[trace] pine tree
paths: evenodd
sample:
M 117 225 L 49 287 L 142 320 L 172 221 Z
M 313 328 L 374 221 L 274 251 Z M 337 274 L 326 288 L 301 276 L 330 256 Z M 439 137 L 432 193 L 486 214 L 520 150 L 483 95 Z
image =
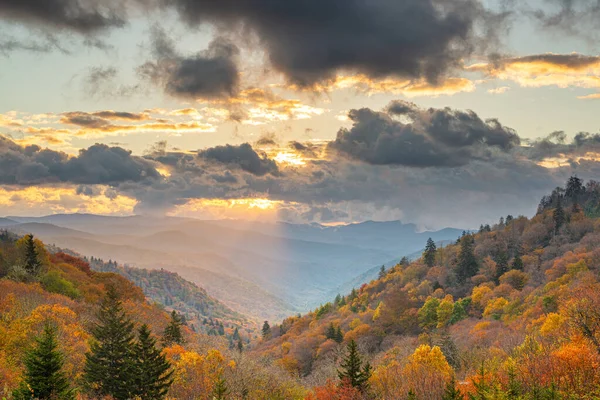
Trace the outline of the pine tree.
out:
M 424 263 L 430 268 L 434 266 L 435 264 L 435 259 L 437 248 L 435 242 L 431 239 L 433 238 L 429 238 L 427 241 L 426 245 L 425 250 L 422 255 Z
M 336 335 L 336 330 L 332 322 L 330 324 L 326 331 L 326 338 L 329 339 L 335 339 Z
M 232 338 L 235 342 L 236 341 L 240 339 L 239 331 L 237 327 L 235 327 L 234 332 L 232 336 Z
M 361 390 L 367 389 L 368 380 L 372 374 L 370 363 L 363 364 L 355 341 L 351 340 L 347 347 L 348 353 L 340 365 L 341 368 L 338 372 L 339 379 L 343 381 L 347 381 L 350 385 Z
M 406 400 L 417 400 L 417 398 L 416 394 L 413 389 L 410 389 L 407 394 Z
M 340 326 L 338 326 L 336 331 L 334 339 L 337 343 L 341 343 L 343 340 L 343 334 Z
M 264 323 L 262 329 L 262 335 L 263 339 L 265 339 L 269 337 L 271 333 L 271 329 L 269 324 L 268 321 L 264 321 Z
M 135 374 L 134 385 L 132 389 L 133 394 L 143 400 L 156 400 L 164 398 L 173 382 L 171 366 L 159 349 L 156 348 L 156 340 L 151 337 L 151 333 L 147 325 L 143 324 L 139 329 L 138 334 L 138 340 L 135 346 Z
M 40 273 L 41 269 L 41 265 L 33 234 L 25 235 L 25 269 L 30 275 L 36 276 Z
M 90 390 L 100 396 L 111 396 L 117 400 L 126 400 L 132 397 L 131 389 L 133 386 L 136 373 L 136 367 L 133 352 L 135 346 L 134 341 L 133 324 L 123 309 L 121 302 L 115 289 L 111 286 L 101 304 L 97 315 L 98 321 L 92 329 L 93 340 L 90 345 L 91 351 L 86 354 L 86 363 L 84 369 L 84 379 Z
M 56 338 L 56 330 L 46 323 L 42 335 L 36 339 L 36 343 L 35 347 L 26 352 L 24 362 L 25 368 L 24 379 L 19 388 L 13 392 L 13 398 L 17 400 L 34 399 L 44 400 L 48 399 L 59 400 L 71 400 L 75 399 L 75 394 L 62 370 L 64 361 L 63 355 L 58 350 L 58 344 Z
M 402 266 L 408 266 L 410 264 L 410 260 L 405 256 L 403 257 L 402 257 L 399 263 Z
M 479 267 L 474 252 L 474 240 L 473 236 L 469 234 L 465 234 L 460 241 L 460 248 L 456 270 L 457 277 L 460 283 L 465 283 L 469 279 L 477 274 Z
M 229 393 L 228 388 L 227 388 L 225 379 L 220 375 L 215 383 L 215 386 L 213 390 L 213 396 L 214 400 L 225 400 L 225 396 Z
M 237 348 L 240 353 L 243 352 L 243 347 L 244 349 L 243 343 L 241 339 L 239 339 L 237 344 Z
M 384 278 L 386 274 L 386 272 L 385 265 L 382 265 L 379 272 L 378 277 L 380 279 Z
M 555 233 L 558 234 L 559 230 L 562 226 L 564 224 L 565 220 L 566 219 L 564 210 L 562 206 L 561 197 L 562 196 L 558 194 L 556 202 L 556 207 L 553 214 L 553 218 L 555 227 Z
M 481 367 L 479 370 L 477 380 L 472 382 L 475 390 L 475 392 L 469 394 L 469 400 L 488 400 L 490 396 L 489 395 L 489 389 L 486 383 L 485 368 L 483 361 Z
M 444 393 L 442 397 L 442 400 L 464 400 L 464 396 L 463 395 L 457 388 L 457 386 L 456 381 L 454 376 L 452 376 L 450 380 L 450 381 L 447 382 L 446 387 Z
M 518 252 L 515 256 L 511 265 L 511 269 L 516 270 L 522 271 L 524 268 L 524 264 L 522 259 L 519 253 Z
M 180 345 L 184 343 L 183 335 L 181 330 L 182 322 L 181 316 L 177 312 L 173 310 L 171 313 L 171 318 L 169 323 L 165 329 L 163 335 L 162 341 L 164 346 L 167 347 L 176 344 Z
M 502 251 L 497 255 L 496 260 L 496 274 L 495 279 L 497 284 L 499 282 L 499 278 L 509 270 L 507 254 L 503 251 Z

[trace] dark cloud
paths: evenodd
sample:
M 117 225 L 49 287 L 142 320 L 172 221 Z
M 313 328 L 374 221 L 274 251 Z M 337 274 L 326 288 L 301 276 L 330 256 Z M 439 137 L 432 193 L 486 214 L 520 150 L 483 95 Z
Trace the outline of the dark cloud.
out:
M 194 27 L 202 23 L 214 23 L 224 31 L 241 28 L 242 32 L 251 31 L 257 34 L 274 67 L 285 74 L 291 82 L 300 86 L 309 86 L 317 82 L 332 79 L 340 70 L 353 70 L 373 77 L 396 76 L 415 78 L 425 77 L 433 82 L 450 70 L 457 66 L 479 46 L 489 42 L 489 37 L 476 37 L 476 26 L 492 26 L 484 23 L 491 17 L 497 22 L 499 17 L 485 10 L 478 0 L 350 0 L 290 1 L 250 0 L 241 2 L 236 0 L 166 0 L 166 3 L 175 7 L 184 21 Z
M 530 146 L 521 148 L 520 151 L 528 158 L 532 160 L 539 161 L 549 158 L 560 156 L 577 164 L 577 157 L 584 156 L 588 153 L 600 153 L 600 133 L 579 132 L 572 138 L 571 142 L 567 142 L 565 132 L 561 131 L 556 131 L 543 138 L 531 141 Z
M 108 110 L 110 111 L 101 111 L 90 113 L 78 111 L 63 113 L 60 122 L 64 124 L 76 125 L 87 128 L 93 128 L 97 129 L 106 128 L 111 126 L 110 120 L 141 121 L 149 119 L 148 115 L 144 114 L 124 112 L 118 112 Z
M 506 151 L 521 143 L 517 134 L 494 119 L 483 121 L 475 112 L 453 110 L 449 108 L 423 110 L 409 102 L 393 102 L 385 112 L 376 112 L 367 108 L 349 111 L 349 117 L 353 122 L 352 129 L 341 129 L 338 133 L 336 140 L 330 143 L 329 147 L 362 161 L 382 165 L 389 164 L 419 167 L 453 167 L 465 165 L 474 159 L 488 159 L 494 149 Z
M 0 0 L 0 17 L 13 22 L 18 21 L 37 27 L 41 25 L 53 29 L 66 29 L 85 34 L 113 27 L 122 27 L 126 23 L 124 2 L 107 0 L 98 1 L 94 0 Z
M 127 181 L 138 182 L 148 179 L 160 178 L 159 174 L 150 162 L 141 158 L 132 156 L 130 152 L 119 147 L 110 147 L 100 144 L 93 145 L 87 149 L 81 149 L 77 157 L 70 157 L 64 153 L 42 148 L 35 145 L 21 147 L 6 137 L 0 136 L 0 183 L 10 185 L 29 185 L 61 182 L 88 185 L 98 184 L 117 185 Z
M 205 160 L 238 167 L 245 171 L 258 176 L 262 176 L 267 174 L 278 175 L 279 171 L 276 163 L 264 155 L 260 155 L 254 150 L 250 144 L 246 143 L 238 146 L 229 145 L 221 146 L 217 146 L 209 149 L 203 150 L 198 153 L 199 157 Z
M 598 34 L 596 29 L 600 27 L 600 2 L 597 0 L 543 0 L 544 7 L 535 7 L 529 9 L 529 14 L 533 16 L 544 28 L 557 29 L 566 33 L 585 37 L 589 39 L 598 39 Z
M 240 79 L 236 60 L 239 50 L 235 44 L 221 37 L 215 38 L 209 45 L 208 49 L 190 57 L 181 56 L 176 51 L 173 41 L 159 28 L 154 28 L 153 33 L 153 53 L 155 60 L 147 62 L 138 68 L 138 72 L 143 76 L 150 79 L 154 83 L 164 88 L 165 92 L 173 96 L 194 99 L 199 98 L 212 99 L 233 96 L 238 92 Z
M 92 115 L 98 117 L 106 119 L 115 120 L 140 121 L 149 119 L 147 114 L 134 113 L 126 112 L 118 112 L 109 110 L 107 111 L 100 111 L 92 113 Z

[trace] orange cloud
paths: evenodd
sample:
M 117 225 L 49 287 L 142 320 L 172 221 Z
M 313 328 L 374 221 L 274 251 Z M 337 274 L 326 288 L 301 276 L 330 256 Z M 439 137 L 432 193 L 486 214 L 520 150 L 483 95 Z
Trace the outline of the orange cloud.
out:
M 482 72 L 490 77 L 503 80 L 513 81 L 524 87 L 557 86 L 561 88 L 573 87 L 586 88 L 600 88 L 600 56 L 585 56 L 577 53 L 567 54 L 560 54 L 549 53 L 522 57 L 501 59 L 491 63 L 484 63 L 476 64 L 466 67 L 466 71 Z M 589 96 L 584 96 L 579 98 L 596 98 L 596 94 Z

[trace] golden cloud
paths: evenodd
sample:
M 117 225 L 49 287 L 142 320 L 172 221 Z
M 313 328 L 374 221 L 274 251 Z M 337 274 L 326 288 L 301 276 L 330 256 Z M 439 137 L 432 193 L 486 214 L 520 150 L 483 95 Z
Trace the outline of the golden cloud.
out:
M 133 213 L 137 200 L 120 194 L 110 193 L 107 187 L 96 187 L 99 192 L 94 197 L 79 192 L 76 187 L 59 187 L 35 186 L 24 188 L 19 187 L 15 188 L 4 186 L 0 188 L 0 204 L 5 214 L 30 215 L 37 215 L 59 213 L 83 213 L 124 215 Z
M 562 88 L 572 87 L 587 88 L 600 88 L 600 56 L 585 56 L 577 53 L 567 54 L 560 54 L 549 53 L 522 57 L 502 59 L 492 63 L 480 63 L 466 67 L 467 71 L 485 73 L 488 77 L 515 82 L 524 87 L 532 87 L 555 86 Z M 579 98 L 597 98 L 595 94 L 590 96 L 583 96 Z

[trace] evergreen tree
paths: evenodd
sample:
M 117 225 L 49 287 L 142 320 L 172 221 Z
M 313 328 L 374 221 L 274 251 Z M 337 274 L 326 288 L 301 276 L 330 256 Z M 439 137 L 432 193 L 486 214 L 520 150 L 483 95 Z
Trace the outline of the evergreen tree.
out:
M 384 278 L 386 274 L 386 272 L 385 265 L 382 265 L 379 272 L 378 277 L 380 279 Z
M 340 326 L 338 326 L 336 332 L 334 339 L 337 343 L 341 343 L 343 340 L 343 334 Z
M 475 392 L 469 394 L 469 400 L 487 400 L 490 398 L 489 393 L 489 388 L 486 382 L 485 371 L 485 367 L 483 361 L 478 373 L 477 380 L 472 382 L 475 390 Z
M 416 394 L 413 389 L 410 389 L 407 394 L 406 400 L 417 400 L 417 398 Z
M 33 234 L 25 235 L 25 271 L 34 276 L 38 276 L 41 270 L 41 265 Z
M 144 324 L 139 328 L 138 335 L 138 340 L 135 346 L 135 364 L 136 368 L 135 373 L 134 386 L 132 389 L 133 394 L 143 400 L 156 400 L 164 398 L 173 382 L 171 366 L 159 349 L 156 348 L 156 340 L 152 338 L 148 326 Z
M 463 395 L 457 388 L 457 384 L 454 375 L 453 375 L 446 385 L 446 387 L 443 395 L 441 400 L 464 400 L 464 396 Z
M 522 259 L 519 253 L 516 254 L 511 265 L 511 269 L 516 270 L 522 271 L 524 268 L 524 264 Z
M 335 298 L 333 303 L 334 307 L 338 308 L 340 306 L 342 298 L 340 294 L 338 293 Z
M 236 341 L 240 339 L 239 331 L 237 327 L 235 327 L 234 332 L 232 336 L 232 338 L 235 342 Z
M 335 339 L 336 335 L 336 330 L 332 322 L 330 324 L 326 331 L 326 338 L 329 339 Z
M 164 346 L 167 347 L 176 344 L 180 345 L 184 343 L 183 335 L 181 330 L 182 322 L 181 316 L 177 312 L 173 310 L 170 315 L 171 319 L 164 331 L 162 341 Z
M 271 329 L 269 324 L 268 321 L 264 321 L 264 323 L 262 329 L 262 335 L 263 339 L 265 339 L 269 337 L 271 333 Z
M 351 340 L 347 347 L 348 353 L 340 365 L 341 370 L 338 370 L 338 375 L 341 381 L 347 381 L 350 385 L 363 391 L 367 389 L 368 381 L 372 373 L 370 364 L 368 362 L 363 365 L 363 363 L 359 354 L 356 342 Z
M 479 267 L 474 252 L 474 240 L 473 235 L 467 234 L 460 239 L 460 249 L 457 262 L 456 271 L 457 277 L 460 283 L 465 283 L 469 279 L 477 274 Z
M 405 256 L 403 257 L 402 257 L 399 263 L 402 266 L 408 266 L 410 264 L 410 260 Z
M 427 266 L 431 268 L 435 265 L 435 259 L 437 248 L 435 242 L 431 239 L 433 238 L 429 238 L 427 241 L 425 249 L 422 256 L 424 262 Z
M 580 196 L 585 193 L 585 188 L 583 184 L 583 181 L 575 176 L 571 176 L 567 182 L 565 192 L 565 196 L 569 199 L 575 204 L 578 204 Z
M 86 356 L 86 363 L 84 369 L 84 379 L 90 390 L 100 396 L 111 396 L 117 400 L 126 400 L 132 397 L 132 389 L 134 385 L 136 372 L 136 365 L 133 350 L 135 346 L 134 341 L 133 324 L 123 309 L 120 299 L 114 287 L 110 286 L 97 314 L 98 321 L 91 330 L 93 338 L 90 346 L 91 350 Z
M 559 195 L 557 197 L 556 203 L 556 207 L 553 214 L 554 225 L 555 229 L 555 233 L 558 234 L 559 230 L 562 226 L 564 224 L 565 220 L 566 219 L 564 210 L 562 206 L 561 197 L 563 196 Z
M 221 374 L 215 383 L 215 386 L 213 390 L 213 396 L 214 400 L 225 400 L 226 398 L 225 396 L 229 393 L 228 388 L 227 388 L 225 379 L 224 379 Z
M 507 254 L 503 251 L 502 251 L 497 255 L 496 260 L 496 274 L 495 279 L 497 284 L 499 282 L 499 278 L 509 270 L 508 262 L 508 258 Z
M 243 351 L 243 343 L 241 339 L 239 339 L 237 344 L 237 348 L 240 353 Z
M 63 355 L 58 350 L 58 344 L 56 338 L 56 332 L 49 324 L 45 324 L 43 334 L 36 339 L 35 347 L 26 352 L 24 362 L 25 368 L 24 379 L 17 390 L 13 391 L 13 398 L 17 400 L 34 399 L 44 400 L 48 399 L 57 400 L 71 400 L 75 399 L 75 394 L 62 370 L 64 361 Z

